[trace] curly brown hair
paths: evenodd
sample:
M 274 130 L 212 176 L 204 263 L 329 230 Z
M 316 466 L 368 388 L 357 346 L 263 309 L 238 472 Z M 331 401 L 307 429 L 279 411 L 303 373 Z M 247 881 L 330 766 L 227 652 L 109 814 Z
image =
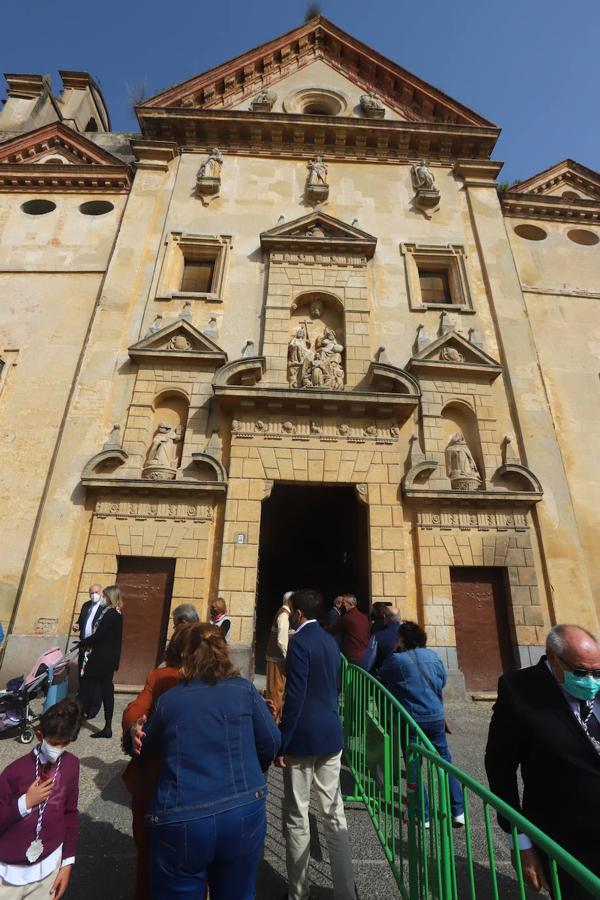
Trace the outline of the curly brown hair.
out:
M 239 673 L 234 667 L 229 658 L 228 647 L 220 629 L 216 626 L 208 624 L 192 624 L 184 629 L 182 657 L 180 671 L 182 678 L 188 681 L 194 679 L 199 679 L 212 686 L 222 679 L 237 677 Z

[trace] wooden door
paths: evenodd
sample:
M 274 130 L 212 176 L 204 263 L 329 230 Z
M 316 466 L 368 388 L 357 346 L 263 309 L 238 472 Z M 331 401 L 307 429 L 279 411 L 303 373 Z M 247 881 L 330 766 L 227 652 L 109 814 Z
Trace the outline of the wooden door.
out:
M 498 677 L 505 672 L 515 668 L 515 657 L 508 612 L 505 572 L 502 568 L 456 567 L 451 569 L 452 598 L 457 648 L 458 664 L 464 675 L 467 689 L 474 691 L 490 692 L 496 690 Z
M 123 643 L 120 667 L 115 676 L 115 683 L 122 685 L 143 685 L 149 671 L 162 661 L 168 625 L 175 566 L 175 560 L 169 559 L 142 557 L 120 557 L 116 582 L 123 595 Z

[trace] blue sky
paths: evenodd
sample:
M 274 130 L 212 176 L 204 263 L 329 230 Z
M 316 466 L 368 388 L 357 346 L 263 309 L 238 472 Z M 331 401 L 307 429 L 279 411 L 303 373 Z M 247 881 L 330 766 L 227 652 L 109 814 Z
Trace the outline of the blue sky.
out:
M 322 13 L 345 30 L 502 127 L 503 131 L 494 156 L 506 163 L 500 179 L 524 178 L 568 156 L 600 171 L 598 92 L 600 81 L 600 2 L 594 0 L 519 0 L 435 0 L 404 2 L 397 0 L 323 0 Z M 58 88 L 57 69 L 89 70 L 101 83 L 111 113 L 113 130 L 136 129 L 129 96 L 143 88 L 149 95 L 222 62 L 302 23 L 306 0 L 219 0 L 215 2 L 148 0 L 104 0 L 96 4 L 78 0 L 34 1 L 28 4 L 5 4 L 0 23 L 0 61 L 4 72 L 52 73 Z

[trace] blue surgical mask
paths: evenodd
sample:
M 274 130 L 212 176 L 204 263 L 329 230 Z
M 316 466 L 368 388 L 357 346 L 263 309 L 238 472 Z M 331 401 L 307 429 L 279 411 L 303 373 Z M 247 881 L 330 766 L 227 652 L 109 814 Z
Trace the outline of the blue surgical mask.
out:
M 600 691 L 600 679 L 591 675 L 581 676 L 576 676 L 573 672 L 565 671 L 564 685 L 565 689 L 574 697 L 580 700 L 589 701 L 593 700 Z
M 64 752 L 65 748 L 61 747 L 56 747 L 49 744 L 44 738 L 41 743 L 41 750 L 47 759 L 52 763 L 56 763 L 57 761 Z

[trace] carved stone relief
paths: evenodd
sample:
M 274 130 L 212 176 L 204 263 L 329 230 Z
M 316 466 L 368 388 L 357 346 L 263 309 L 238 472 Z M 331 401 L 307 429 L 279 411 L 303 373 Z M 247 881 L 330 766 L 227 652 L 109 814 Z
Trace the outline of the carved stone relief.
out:
M 182 334 L 179 334 L 172 337 L 166 345 L 164 349 L 172 351 L 188 351 L 192 349 L 192 344 L 186 336 Z
M 255 112 L 270 112 L 278 96 L 273 92 L 269 90 L 263 90 L 253 99 L 250 105 L 251 110 Z
M 384 118 L 385 114 L 385 109 L 374 93 L 370 92 L 360 96 L 360 107 L 363 114 L 364 115 L 369 118 Z
M 191 503 L 179 500 L 157 501 L 140 500 L 134 496 L 124 496 L 112 500 L 108 499 L 98 499 L 95 506 L 95 515 L 100 517 L 113 516 L 121 518 L 129 518 L 144 519 L 149 518 L 206 521 L 213 521 L 213 510 L 210 505 Z
M 441 508 L 423 510 L 417 512 L 417 525 L 422 528 L 430 529 L 434 528 L 443 529 L 458 528 L 462 530 L 476 529 L 480 531 L 495 530 L 527 530 L 527 518 L 524 512 L 511 510 L 499 512 L 491 509 L 448 511 Z
M 307 415 L 296 419 L 268 418 L 261 414 L 257 419 L 249 418 L 244 420 L 234 419 L 231 426 L 233 436 L 237 439 L 245 440 L 259 438 L 278 441 L 287 438 L 295 442 L 314 440 L 325 443 L 333 443 L 341 441 L 362 444 L 393 444 L 399 439 L 400 427 L 397 423 L 383 420 L 365 424 L 364 419 L 335 421 L 335 419 L 316 420 Z
M 315 338 L 314 345 L 309 336 L 308 321 L 296 328 L 288 344 L 288 360 L 287 375 L 288 385 L 292 388 L 321 388 L 339 391 L 344 389 L 345 374 L 342 361 L 343 346 L 338 340 L 335 330 L 325 325 L 322 333 Z

